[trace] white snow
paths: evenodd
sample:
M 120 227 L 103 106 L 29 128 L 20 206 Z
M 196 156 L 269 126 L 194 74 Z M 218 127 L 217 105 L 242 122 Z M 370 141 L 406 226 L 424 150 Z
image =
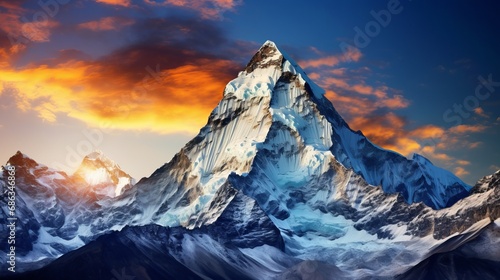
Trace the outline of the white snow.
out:
M 125 186 L 131 184 L 133 184 L 133 181 L 128 177 L 120 177 L 117 185 L 116 186 L 114 196 L 118 196 L 122 194 L 122 191 Z

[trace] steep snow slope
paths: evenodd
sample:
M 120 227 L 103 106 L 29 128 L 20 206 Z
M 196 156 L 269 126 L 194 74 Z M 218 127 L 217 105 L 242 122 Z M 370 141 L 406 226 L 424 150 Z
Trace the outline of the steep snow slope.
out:
M 40 270 L 30 272 L 5 279 L 68 279 L 68 275 L 73 279 L 187 279 L 253 279 L 257 280 L 266 279 L 271 279 L 290 266 L 299 261 L 273 247 L 264 245 L 250 249 L 241 250 L 234 246 L 221 244 L 220 241 L 205 233 L 189 231 L 183 228 L 165 228 L 155 225 L 149 225 L 140 227 L 128 227 L 120 232 L 114 232 L 101 237 L 85 246 L 62 257 L 46 267 Z

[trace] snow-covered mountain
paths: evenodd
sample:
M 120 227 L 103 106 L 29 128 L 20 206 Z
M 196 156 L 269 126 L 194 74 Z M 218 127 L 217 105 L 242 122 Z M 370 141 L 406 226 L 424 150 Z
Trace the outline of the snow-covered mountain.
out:
M 109 256 L 121 258 L 124 244 L 136 244 L 136 249 L 150 259 L 154 256 L 167 260 L 164 264 L 141 264 L 142 269 L 154 278 L 170 266 L 182 271 L 186 268 L 199 277 L 231 279 L 231 275 L 251 279 L 306 277 L 303 271 L 326 271 L 339 278 L 390 277 L 404 273 L 434 254 L 448 252 L 467 244 L 500 217 L 500 187 L 497 180 L 484 179 L 480 186 L 472 188 L 447 171 L 435 166 L 421 155 L 415 155 L 412 160 L 372 144 L 361 132 L 352 131 L 320 89 L 291 58 L 269 40 L 257 52 L 243 71 L 226 86 L 223 97 L 198 135 L 176 154 L 173 159 L 134 185 L 133 180 L 114 163 L 98 152 L 87 156 L 73 177 L 40 165 L 20 153 L 9 160 L 19 171 L 20 210 L 29 222 L 23 222 L 22 229 L 29 236 L 21 263 L 45 265 L 47 261 L 105 235 L 72 254 L 68 254 L 43 271 L 47 273 L 87 255 L 103 245 L 103 240 L 117 240 L 108 247 Z M 115 263 L 106 261 L 104 267 L 109 270 L 120 269 Z M 128 253 L 122 265 L 133 265 L 132 256 Z M 208 263 L 200 261 L 196 253 L 212 260 Z M 492 247 L 500 250 L 498 243 L 490 242 Z
M 122 170 L 120 168 L 116 163 L 104 156 L 104 154 L 100 151 L 95 151 L 85 157 L 73 176 L 78 176 L 83 179 L 84 179 L 87 184 L 92 187 L 93 191 L 97 194 L 113 197 L 121 195 L 128 188 L 135 184 L 135 180 L 129 175 Z
M 72 275 L 72 279 L 205 279 L 389 279 L 393 278 L 369 273 L 370 269 L 351 271 L 340 268 L 331 262 L 318 260 L 318 256 L 304 260 L 283 250 L 279 231 L 268 222 L 256 227 L 247 222 L 244 232 L 254 232 L 258 229 L 269 229 L 267 233 L 254 240 L 261 240 L 259 244 L 240 243 L 247 238 L 225 232 L 237 229 L 236 225 L 245 220 L 242 216 L 237 217 L 233 215 L 235 208 L 240 209 L 244 196 L 240 192 L 235 200 L 239 203 L 232 203 L 218 220 L 211 225 L 189 230 L 181 227 L 167 228 L 156 225 L 149 225 L 137 227 L 126 227 L 121 231 L 104 235 L 75 251 L 68 253 L 42 269 L 19 275 L 10 279 L 63 279 L 68 275 Z M 487 226 L 481 231 L 457 234 L 440 245 L 432 248 L 428 258 L 401 275 L 389 275 L 401 279 L 496 279 L 499 272 L 500 257 L 499 220 Z M 475 188 L 478 193 L 495 192 L 498 198 L 500 188 L 499 183 L 500 171 L 494 175 L 484 178 Z M 406 252 L 391 250 L 391 257 L 404 263 L 409 256 Z M 372 259 L 363 260 L 364 266 L 376 266 Z M 268 221 L 261 212 L 253 208 L 254 215 Z M 364 257 L 351 254 L 350 259 L 357 260 Z M 372 245 L 370 240 L 362 245 L 367 248 Z M 385 266 L 382 268 L 394 270 L 394 268 Z M 392 266 L 397 266 L 399 262 L 393 262 Z M 470 199 L 482 198 L 477 196 Z
M 15 215 L 17 219 L 16 230 L 16 248 L 18 263 L 18 270 L 22 271 L 27 268 L 32 269 L 81 246 L 103 233 L 113 230 L 119 230 L 127 223 L 128 215 L 128 210 L 116 204 L 115 191 L 119 189 L 124 190 L 131 188 L 134 180 L 115 164 L 100 153 L 92 153 L 85 158 L 75 174 L 71 176 L 38 163 L 23 153 L 18 152 L 7 161 L 7 165 L 15 166 L 16 173 L 16 202 Z M 8 247 L 7 239 L 8 235 L 7 222 L 8 213 L 6 192 L 3 192 L 0 219 L 2 223 L 0 230 L 2 238 L 0 242 L 1 250 L 6 252 Z M 6 191 L 6 180 L 0 180 L 0 187 Z M 0 259 L 5 260 L 5 254 L 1 254 Z M 111 204 L 114 212 L 109 212 Z M 3 261 L 2 266 L 8 265 Z M 2 169 L 2 174 L 7 172 Z M 126 216 L 119 213 L 127 213 Z

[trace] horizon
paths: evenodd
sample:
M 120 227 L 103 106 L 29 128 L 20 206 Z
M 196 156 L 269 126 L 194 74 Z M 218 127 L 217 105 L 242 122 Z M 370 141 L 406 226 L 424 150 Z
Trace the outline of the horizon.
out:
M 446 4 L 434 3 L 431 10 L 424 4 L 405 1 L 381 1 L 363 4 L 314 2 L 304 14 L 302 5 L 282 5 L 267 2 L 269 9 L 262 10 L 259 4 L 240 1 L 209 1 L 196 5 L 188 1 L 181 3 L 170 1 L 153 5 L 139 1 L 113 1 L 107 0 L 60 4 L 49 7 L 32 2 L 0 3 L 0 15 L 7 24 L 0 29 L 0 132 L 8 136 L 2 142 L 1 158 L 6 162 L 18 150 L 41 164 L 72 174 L 87 154 L 99 150 L 137 180 L 147 177 L 173 157 L 205 124 L 209 115 L 220 99 L 225 85 L 236 76 L 266 40 L 272 40 L 301 66 L 311 79 L 326 91 L 325 95 L 354 131 L 359 130 L 376 145 L 410 158 L 413 153 L 421 154 L 437 166 L 450 171 L 470 185 L 500 169 L 499 128 L 500 86 L 500 39 L 495 38 L 494 11 L 486 3 L 456 3 L 452 12 Z M 305 19 L 291 28 L 282 28 L 282 23 L 289 20 L 288 15 L 299 13 Z M 45 13 L 47 20 L 41 23 L 32 22 L 36 13 Z M 263 14 L 257 22 L 252 21 L 255 13 Z M 272 13 L 281 8 L 284 13 Z M 422 21 L 422 15 L 430 20 Z

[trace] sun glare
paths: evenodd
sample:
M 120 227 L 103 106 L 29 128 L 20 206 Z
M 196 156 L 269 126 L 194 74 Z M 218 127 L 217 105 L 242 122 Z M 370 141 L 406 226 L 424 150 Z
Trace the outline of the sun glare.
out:
M 86 182 L 90 185 L 98 185 L 104 183 L 112 183 L 112 181 L 108 173 L 105 168 L 100 168 L 93 170 L 87 169 L 82 172 L 83 177 Z

